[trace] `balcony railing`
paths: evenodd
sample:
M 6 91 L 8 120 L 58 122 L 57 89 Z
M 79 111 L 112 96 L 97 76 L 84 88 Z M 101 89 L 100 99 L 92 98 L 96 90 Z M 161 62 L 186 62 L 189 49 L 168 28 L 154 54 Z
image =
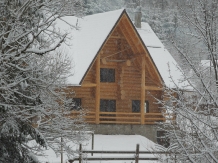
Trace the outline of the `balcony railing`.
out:
M 141 124 L 141 114 L 139 113 L 121 112 L 99 112 L 99 123 L 102 124 Z M 145 113 L 144 116 L 144 123 L 147 124 L 154 124 L 157 122 L 165 122 L 166 120 L 166 118 L 161 114 L 163 113 Z M 85 116 L 83 116 L 83 117 L 87 123 L 94 124 L 96 123 L 96 112 L 87 112 Z M 79 111 L 72 111 L 71 116 L 71 118 L 75 118 L 76 116 L 80 114 Z

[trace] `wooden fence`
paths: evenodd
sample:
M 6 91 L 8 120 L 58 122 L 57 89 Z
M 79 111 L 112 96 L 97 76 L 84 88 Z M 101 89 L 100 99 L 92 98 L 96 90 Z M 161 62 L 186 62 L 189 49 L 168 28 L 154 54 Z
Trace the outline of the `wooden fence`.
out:
M 140 113 L 136 113 L 120 112 L 100 112 L 99 115 L 99 123 L 102 124 L 141 124 L 141 118 Z M 147 124 L 154 124 L 157 122 L 163 122 L 166 120 L 163 116 L 162 113 L 145 113 L 144 116 L 144 123 Z M 96 117 L 95 112 L 87 112 L 84 118 L 86 122 L 91 124 L 95 124 L 95 119 Z M 72 111 L 71 116 L 72 118 L 76 117 L 79 113 L 78 111 Z
M 139 144 L 136 145 L 136 150 L 134 151 L 106 151 L 88 150 L 82 150 L 82 146 L 80 143 L 79 152 L 79 157 L 73 159 L 67 160 L 71 163 L 73 163 L 75 161 L 79 161 L 79 163 L 82 163 L 83 160 L 91 161 L 95 161 L 99 160 L 103 161 L 103 160 L 107 161 L 112 160 L 116 161 L 119 160 L 130 160 L 134 161 L 135 159 L 135 163 L 138 163 L 140 159 L 141 160 L 154 160 L 152 161 L 158 160 L 158 158 L 154 156 L 154 157 L 149 156 L 147 157 L 139 155 L 142 154 L 154 154 L 152 155 L 159 154 L 167 154 L 166 152 L 156 151 L 140 151 L 139 148 Z M 114 154 L 133 154 L 132 156 L 128 157 L 115 157 Z M 103 156 L 102 155 L 99 157 L 93 156 L 93 153 L 94 154 L 112 154 L 113 157 Z M 84 153 L 91 153 L 92 155 L 92 156 L 90 156 L 84 157 Z

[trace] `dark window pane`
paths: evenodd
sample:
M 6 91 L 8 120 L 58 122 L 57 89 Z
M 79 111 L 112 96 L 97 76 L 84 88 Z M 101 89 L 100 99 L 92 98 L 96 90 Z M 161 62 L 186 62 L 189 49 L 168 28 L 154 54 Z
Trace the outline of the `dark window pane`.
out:
M 132 112 L 139 113 L 140 111 L 140 100 L 132 100 Z M 149 101 L 145 101 L 145 105 L 144 110 L 145 108 L 145 113 L 149 113 Z
M 140 100 L 132 100 L 132 112 L 138 113 L 139 111 L 140 113 Z
M 101 68 L 100 71 L 100 81 L 103 82 L 115 82 L 115 69 L 113 69 Z
M 100 111 L 103 112 L 116 112 L 116 100 L 111 100 L 101 99 L 100 102 Z M 113 117 L 117 115 L 114 114 L 101 114 L 101 116 L 105 116 L 105 118 L 100 118 L 101 121 L 115 121 L 115 119 L 111 119 L 110 117 Z
M 145 113 L 149 113 L 149 101 L 145 101 L 145 105 L 146 109 L 145 107 Z
M 116 112 L 116 101 L 114 100 L 109 100 L 101 99 L 100 102 L 100 111 L 103 112 Z

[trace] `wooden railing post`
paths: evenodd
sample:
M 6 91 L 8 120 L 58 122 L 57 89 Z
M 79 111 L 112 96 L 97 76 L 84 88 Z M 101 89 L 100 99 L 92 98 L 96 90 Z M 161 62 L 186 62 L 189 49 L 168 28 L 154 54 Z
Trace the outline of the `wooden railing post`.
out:
M 95 109 L 96 107 L 95 114 L 96 114 L 95 117 L 95 123 L 98 124 L 99 124 L 99 120 L 100 104 L 100 56 L 101 55 L 97 56 L 96 61 L 96 84 L 95 99 Z
M 61 163 L 63 163 L 63 137 L 61 135 Z
M 92 150 L 94 150 L 94 133 L 92 133 Z M 91 154 L 93 157 L 93 152 Z
M 79 147 L 79 163 L 82 163 L 82 144 L 80 144 Z
M 145 56 L 142 56 L 142 61 L 141 65 L 142 63 L 141 70 L 141 102 L 140 106 L 141 112 L 140 110 L 141 116 L 141 124 L 145 124 Z
M 138 163 L 139 159 L 139 144 L 137 144 L 136 147 L 135 162 L 136 163 Z

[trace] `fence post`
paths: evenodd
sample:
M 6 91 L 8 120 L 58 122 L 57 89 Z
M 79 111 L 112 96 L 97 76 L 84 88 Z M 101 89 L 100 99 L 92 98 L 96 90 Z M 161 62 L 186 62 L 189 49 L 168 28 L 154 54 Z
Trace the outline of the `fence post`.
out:
M 136 163 L 140 162 L 139 161 L 139 144 L 137 144 L 136 147 L 135 162 Z
M 94 150 L 94 133 L 92 133 L 92 150 Z M 92 151 L 91 156 L 93 156 L 93 152 Z
M 79 147 L 79 163 L 82 163 L 82 144 L 80 144 Z
M 63 163 L 63 137 L 61 135 L 61 163 Z

